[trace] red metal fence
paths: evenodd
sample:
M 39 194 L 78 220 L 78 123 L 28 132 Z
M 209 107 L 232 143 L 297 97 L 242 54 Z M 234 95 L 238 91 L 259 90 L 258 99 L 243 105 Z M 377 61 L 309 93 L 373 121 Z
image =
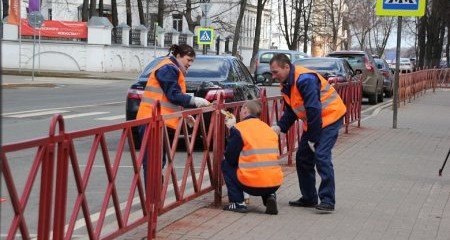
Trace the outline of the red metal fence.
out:
M 401 74 L 399 78 L 399 103 L 402 102 L 406 105 L 406 101 L 411 102 L 411 100 L 425 93 L 429 89 L 433 89 L 433 93 L 436 87 L 446 88 L 450 87 L 450 68 L 444 69 L 425 69 L 410 73 L 405 74 Z
M 220 205 L 222 198 L 222 187 L 223 183 L 220 170 L 220 163 L 223 159 L 226 131 L 222 109 L 230 110 L 237 116 L 244 102 L 225 103 L 220 95 L 215 106 L 184 111 L 162 116 L 159 112 L 159 104 L 153 107 L 155 115 L 150 118 L 74 132 L 65 132 L 63 117 L 58 114 L 52 119 L 48 137 L 1 146 L 1 169 L 9 194 L 9 209 L 2 203 L 2 211 L 11 210 L 7 239 L 15 239 L 19 229 L 22 239 L 30 239 L 35 234 L 30 234 L 30 220 L 28 212 L 35 210 L 39 218 L 36 227 L 31 227 L 39 239 L 72 239 L 78 231 L 92 239 L 112 239 L 144 223 L 148 223 L 148 238 L 155 237 L 157 216 L 208 192 L 214 191 L 215 205 Z M 359 127 L 361 115 L 361 82 L 334 85 L 348 108 L 345 118 L 346 132 L 350 123 L 357 121 Z M 301 123 L 297 122 L 288 132 L 280 137 L 280 158 L 287 159 L 286 163 L 291 165 L 302 130 Z M 262 120 L 270 125 L 281 117 L 284 106 L 281 96 L 267 97 L 263 88 L 260 96 L 263 104 Z M 146 146 L 149 162 L 147 167 L 148 175 L 145 192 L 141 173 L 144 151 L 136 152 L 131 129 L 146 124 L 146 129 L 141 146 Z M 14 172 L 9 164 L 18 160 L 10 155 L 26 150 L 36 150 L 31 160 L 24 160 L 32 163 L 30 169 L 27 173 L 25 168 Z M 166 128 L 162 121 L 175 117 L 181 120 L 176 130 L 172 131 Z M 30 203 L 30 192 L 39 186 L 38 203 Z M 97 168 L 103 169 L 105 187 L 97 186 L 100 173 Z M 17 182 L 26 175 L 25 185 L 19 187 Z M 167 165 L 162 169 L 162 154 L 166 155 Z M 83 152 L 80 146 L 89 146 L 89 152 Z M 196 120 L 189 126 L 191 116 Z M 124 163 L 129 163 L 128 168 L 124 167 Z M 86 137 L 93 142 L 86 141 Z

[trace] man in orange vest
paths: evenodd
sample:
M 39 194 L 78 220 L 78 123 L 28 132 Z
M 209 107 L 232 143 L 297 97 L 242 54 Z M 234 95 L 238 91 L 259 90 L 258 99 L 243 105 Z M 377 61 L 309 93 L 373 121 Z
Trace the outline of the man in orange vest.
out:
M 164 115 L 183 110 L 183 107 L 191 108 L 208 106 L 210 102 L 203 98 L 191 96 L 186 93 L 186 89 L 185 76 L 188 69 L 194 61 L 196 55 L 194 49 L 190 46 L 186 44 L 177 45 L 173 44 L 169 50 L 169 56 L 165 58 L 153 69 L 148 79 L 137 114 L 137 119 L 147 118 L 152 116 L 152 108 L 158 99 L 161 105 L 161 114 Z M 165 125 L 172 129 L 176 129 L 181 119 L 173 118 L 164 121 Z M 145 154 L 143 161 L 144 179 L 146 183 L 147 177 L 147 154 Z M 142 125 L 139 130 L 139 134 L 142 140 L 146 126 Z M 165 164 L 165 155 L 163 152 L 163 167 Z
M 244 213 L 248 210 L 244 200 L 244 191 L 249 194 L 255 196 L 261 196 L 266 209 L 265 213 L 274 215 L 278 213 L 275 193 L 282 183 L 283 179 L 283 174 L 279 162 L 278 136 L 271 128 L 271 127 L 259 119 L 261 108 L 261 103 L 254 100 L 245 103 L 241 109 L 240 118 L 242 121 L 236 124 L 236 118 L 233 116 L 226 118 L 226 125 L 229 129 L 229 135 L 225 152 L 225 158 L 222 162 L 222 171 L 228 192 L 228 196 L 230 203 L 223 208 L 225 210 Z
M 302 196 L 297 200 L 289 202 L 289 205 L 300 207 L 315 207 L 318 211 L 330 212 L 334 211 L 335 205 L 335 190 L 334 171 L 332 162 L 331 151 L 337 139 L 339 131 L 343 122 L 343 117 L 346 112 L 346 107 L 338 94 L 332 86 L 322 76 L 311 70 L 301 67 L 292 65 L 289 58 L 283 54 L 277 54 L 270 60 L 270 66 L 272 77 L 280 82 L 281 91 L 286 105 L 286 107 L 280 120 L 272 127 L 277 134 L 281 132 L 286 133 L 294 122 L 298 119 L 303 121 L 303 131 L 296 156 L 296 166 L 300 189 Z M 321 179 L 321 182 L 317 193 L 315 185 L 316 181 L 315 176 L 315 166 Z

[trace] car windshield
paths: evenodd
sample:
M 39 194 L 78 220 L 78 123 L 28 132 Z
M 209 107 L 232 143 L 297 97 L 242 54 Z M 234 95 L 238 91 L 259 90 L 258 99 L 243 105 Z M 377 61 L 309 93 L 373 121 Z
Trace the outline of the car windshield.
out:
M 197 78 L 218 78 L 223 79 L 227 77 L 229 66 L 228 62 L 224 59 L 204 58 L 197 58 L 187 72 L 186 78 L 191 78 L 188 80 L 194 80 Z
M 406 58 L 400 58 L 400 63 L 410 63 L 410 60 Z
M 310 58 L 308 59 L 302 59 L 295 62 L 295 65 L 299 65 L 307 68 L 312 70 L 323 71 L 334 72 L 338 72 L 339 70 L 338 64 L 337 64 L 336 60 L 331 60 L 321 58 L 319 59 Z
M 335 54 L 331 55 L 330 56 L 330 57 L 334 57 L 347 59 L 347 60 L 353 69 L 363 69 L 364 67 L 364 55 L 350 54 L 347 55 L 343 54 L 339 54 L 333 55 Z

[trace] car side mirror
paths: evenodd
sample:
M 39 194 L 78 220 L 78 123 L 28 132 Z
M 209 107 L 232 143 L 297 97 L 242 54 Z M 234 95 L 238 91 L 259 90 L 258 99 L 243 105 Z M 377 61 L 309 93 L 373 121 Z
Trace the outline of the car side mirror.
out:
M 354 73 L 355 75 L 362 74 L 362 70 L 360 69 L 358 69 L 354 71 Z

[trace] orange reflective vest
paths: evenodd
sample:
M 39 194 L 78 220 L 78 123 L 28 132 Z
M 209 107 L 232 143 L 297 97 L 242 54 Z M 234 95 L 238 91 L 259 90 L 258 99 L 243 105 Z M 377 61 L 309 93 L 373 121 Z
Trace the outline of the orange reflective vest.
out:
M 237 173 L 237 177 L 240 183 L 248 187 L 262 188 L 280 186 L 283 181 L 283 174 L 279 164 L 278 135 L 264 122 L 256 118 L 251 118 L 240 122 L 235 125 L 235 126 L 242 136 L 243 144 L 243 148 L 240 154 Z
M 175 66 L 169 57 L 162 60 L 152 71 L 151 75 L 150 75 L 145 88 L 136 118 L 140 119 L 152 116 L 152 108 L 156 101 L 160 99 L 161 107 L 161 115 L 168 114 L 183 110 L 182 107 L 171 103 L 164 93 L 156 77 L 156 71 L 162 67 L 170 64 Z M 178 84 L 179 84 L 183 93 L 186 93 L 186 89 L 185 78 L 182 72 L 179 70 Z M 171 128 L 176 129 L 179 122 L 179 118 L 173 118 L 164 121 L 167 126 Z
M 322 128 L 323 128 L 335 122 L 343 116 L 346 112 L 346 107 L 339 95 L 331 85 L 319 74 L 311 70 L 301 67 L 297 66 L 295 67 L 294 80 L 295 80 L 291 87 L 290 96 L 283 93 L 283 97 L 286 103 L 290 105 L 293 111 L 297 116 L 297 117 L 303 121 L 303 127 L 306 132 L 307 128 L 307 118 L 303 100 L 298 88 L 296 82 L 301 74 L 310 73 L 314 73 L 319 79 L 321 83 L 320 96 L 320 100 L 322 104 Z

